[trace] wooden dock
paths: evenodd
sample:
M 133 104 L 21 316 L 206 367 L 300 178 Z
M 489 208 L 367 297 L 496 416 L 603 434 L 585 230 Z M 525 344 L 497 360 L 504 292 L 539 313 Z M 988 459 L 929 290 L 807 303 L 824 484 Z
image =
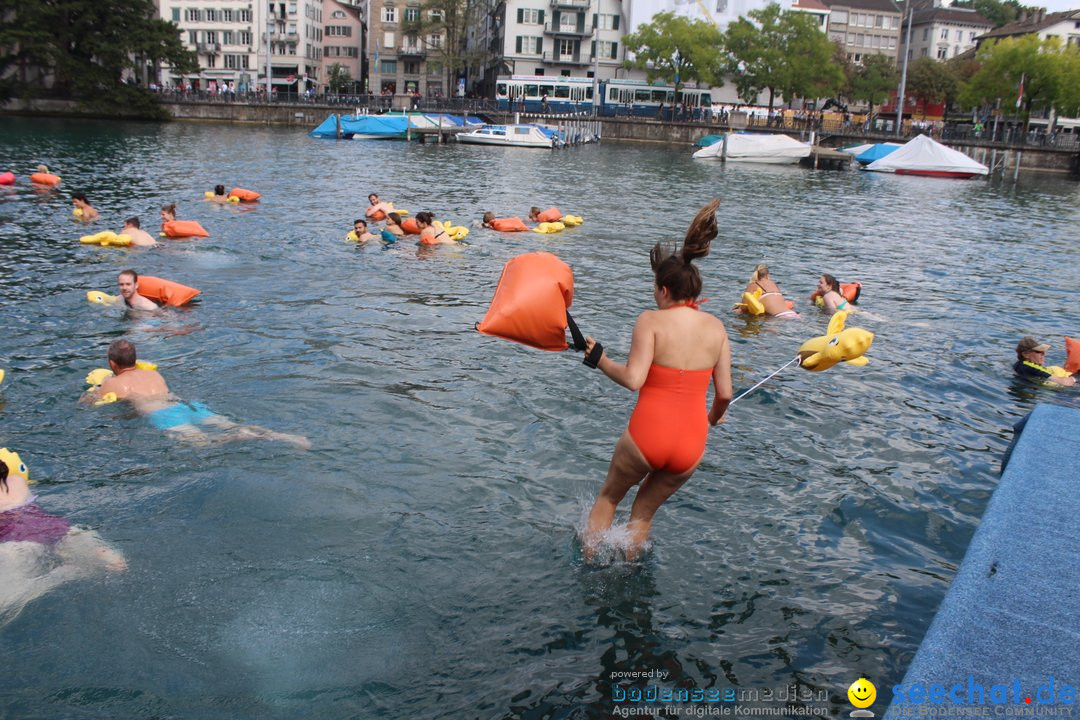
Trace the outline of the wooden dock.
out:
M 814 145 L 809 156 L 803 160 L 803 163 L 815 169 L 824 169 L 841 170 L 848 169 L 851 165 L 853 161 L 853 155 L 837 150 L 823 147 L 819 145 Z

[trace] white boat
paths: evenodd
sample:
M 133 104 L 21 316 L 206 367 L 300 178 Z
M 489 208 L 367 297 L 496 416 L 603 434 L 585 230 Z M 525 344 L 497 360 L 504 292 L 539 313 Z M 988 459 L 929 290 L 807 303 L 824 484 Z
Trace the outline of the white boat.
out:
M 947 147 L 924 135 L 919 135 L 900 148 L 882 158 L 871 163 L 862 169 L 869 171 L 884 172 L 900 174 L 964 179 L 989 174 L 988 167 L 972 159 L 962 152 Z
M 812 146 L 783 134 L 727 133 L 725 151 L 723 139 L 694 153 L 693 158 L 719 158 L 731 162 L 748 162 L 772 164 L 793 164 L 810 155 Z
M 507 125 L 486 125 L 466 133 L 460 133 L 456 136 L 458 141 L 466 143 L 526 147 L 545 148 L 549 149 L 553 147 L 553 135 L 548 135 L 539 126 L 528 124 L 509 124 Z

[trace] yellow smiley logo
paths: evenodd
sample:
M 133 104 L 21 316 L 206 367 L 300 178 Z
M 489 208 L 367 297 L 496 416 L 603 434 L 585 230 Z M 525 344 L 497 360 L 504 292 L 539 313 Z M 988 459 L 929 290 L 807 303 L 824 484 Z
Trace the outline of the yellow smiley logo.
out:
M 851 685 L 848 689 L 848 697 L 851 704 L 858 708 L 866 708 L 872 705 L 876 699 L 876 688 L 871 682 L 864 678 L 860 678 Z

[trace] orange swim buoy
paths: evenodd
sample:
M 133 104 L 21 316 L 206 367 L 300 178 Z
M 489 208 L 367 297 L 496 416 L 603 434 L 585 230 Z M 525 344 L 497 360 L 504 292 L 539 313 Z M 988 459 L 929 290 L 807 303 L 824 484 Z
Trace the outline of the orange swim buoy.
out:
M 861 293 L 861 283 L 856 282 L 852 283 L 844 283 L 840 284 L 840 293 L 849 303 L 856 303 Z M 816 291 L 810 295 L 811 302 L 816 302 L 818 298 L 822 297 L 821 291 Z
M 200 290 L 186 286 L 182 284 L 154 276 L 140 275 L 138 279 L 138 293 L 159 303 L 174 306 L 181 306 L 189 302 L 196 296 L 200 294 Z
M 253 191 L 238 187 L 231 190 L 228 194 L 229 197 L 237 197 L 240 201 L 245 203 L 252 202 L 257 202 L 261 195 L 261 194 Z
M 1067 359 L 1063 368 L 1070 373 L 1075 373 L 1080 372 L 1080 340 L 1078 340 L 1067 337 L 1065 339 Z
M 385 219 L 386 215 L 384 211 L 380 209 L 376 209 L 373 207 L 369 207 L 365 212 L 366 217 L 370 218 L 376 221 L 381 221 Z
M 0 173 L 0 185 L 14 185 L 16 181 L 16 177 L 15 174 L 9 171 L 5 171 L 7 172 Z
M 556 222 L 562 219 L 563 216 L 557 207 L 552 207 L 538 214 L 537 219 L 538 222 Z
M 518 217 L 510 218 L 497 218 L 491 221 L 490 226 L 494 230 L 502 232 L 509 232 L 528 231 L 531 229 Z
M 162 232 L 168 237 L 174 238 L 189 237 L 209 237 L 209 233 L 197 221 L 184 221 L 174 220 L 162 224 Z
M 415 219 L 410 217 L 403 220 L 399 225 L 406 235 L 420 235 L 421 230 Z
M 48 186 L 55 186 L 61 183 L 61 179 L 59 176 L 49 173 L 44 173 L 36 172 L 31 175 L 30 178 L 33 183 Z
M 517 256 L 508 261 L 504 267 L 488 312 L 477 326 L 478 332 L 517 342 L 543 350 L 560 351 L 569 348 L 566 338 L 567 312 L 573 301 L 573 274 L 568 265 L 551 253 L 537 252 Z

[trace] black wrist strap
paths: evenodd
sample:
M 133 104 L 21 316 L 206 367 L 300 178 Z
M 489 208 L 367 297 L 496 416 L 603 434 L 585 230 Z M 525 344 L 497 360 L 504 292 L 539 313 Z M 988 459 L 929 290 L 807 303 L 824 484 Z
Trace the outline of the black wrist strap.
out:
M 573 343 L 572 347 L 575 351 L 584 352 L 586 348 L 586 345 L 584 337 L 569 312 L 568 310 L 566 313 L 567 325 L 572 337 Z
M 587 354 L 583 360 L 583 363 L 589 367 L 593 368 L 597 368 L 603 354 L 603 347 L 601 343 L 596 342 L 591 351 Z

